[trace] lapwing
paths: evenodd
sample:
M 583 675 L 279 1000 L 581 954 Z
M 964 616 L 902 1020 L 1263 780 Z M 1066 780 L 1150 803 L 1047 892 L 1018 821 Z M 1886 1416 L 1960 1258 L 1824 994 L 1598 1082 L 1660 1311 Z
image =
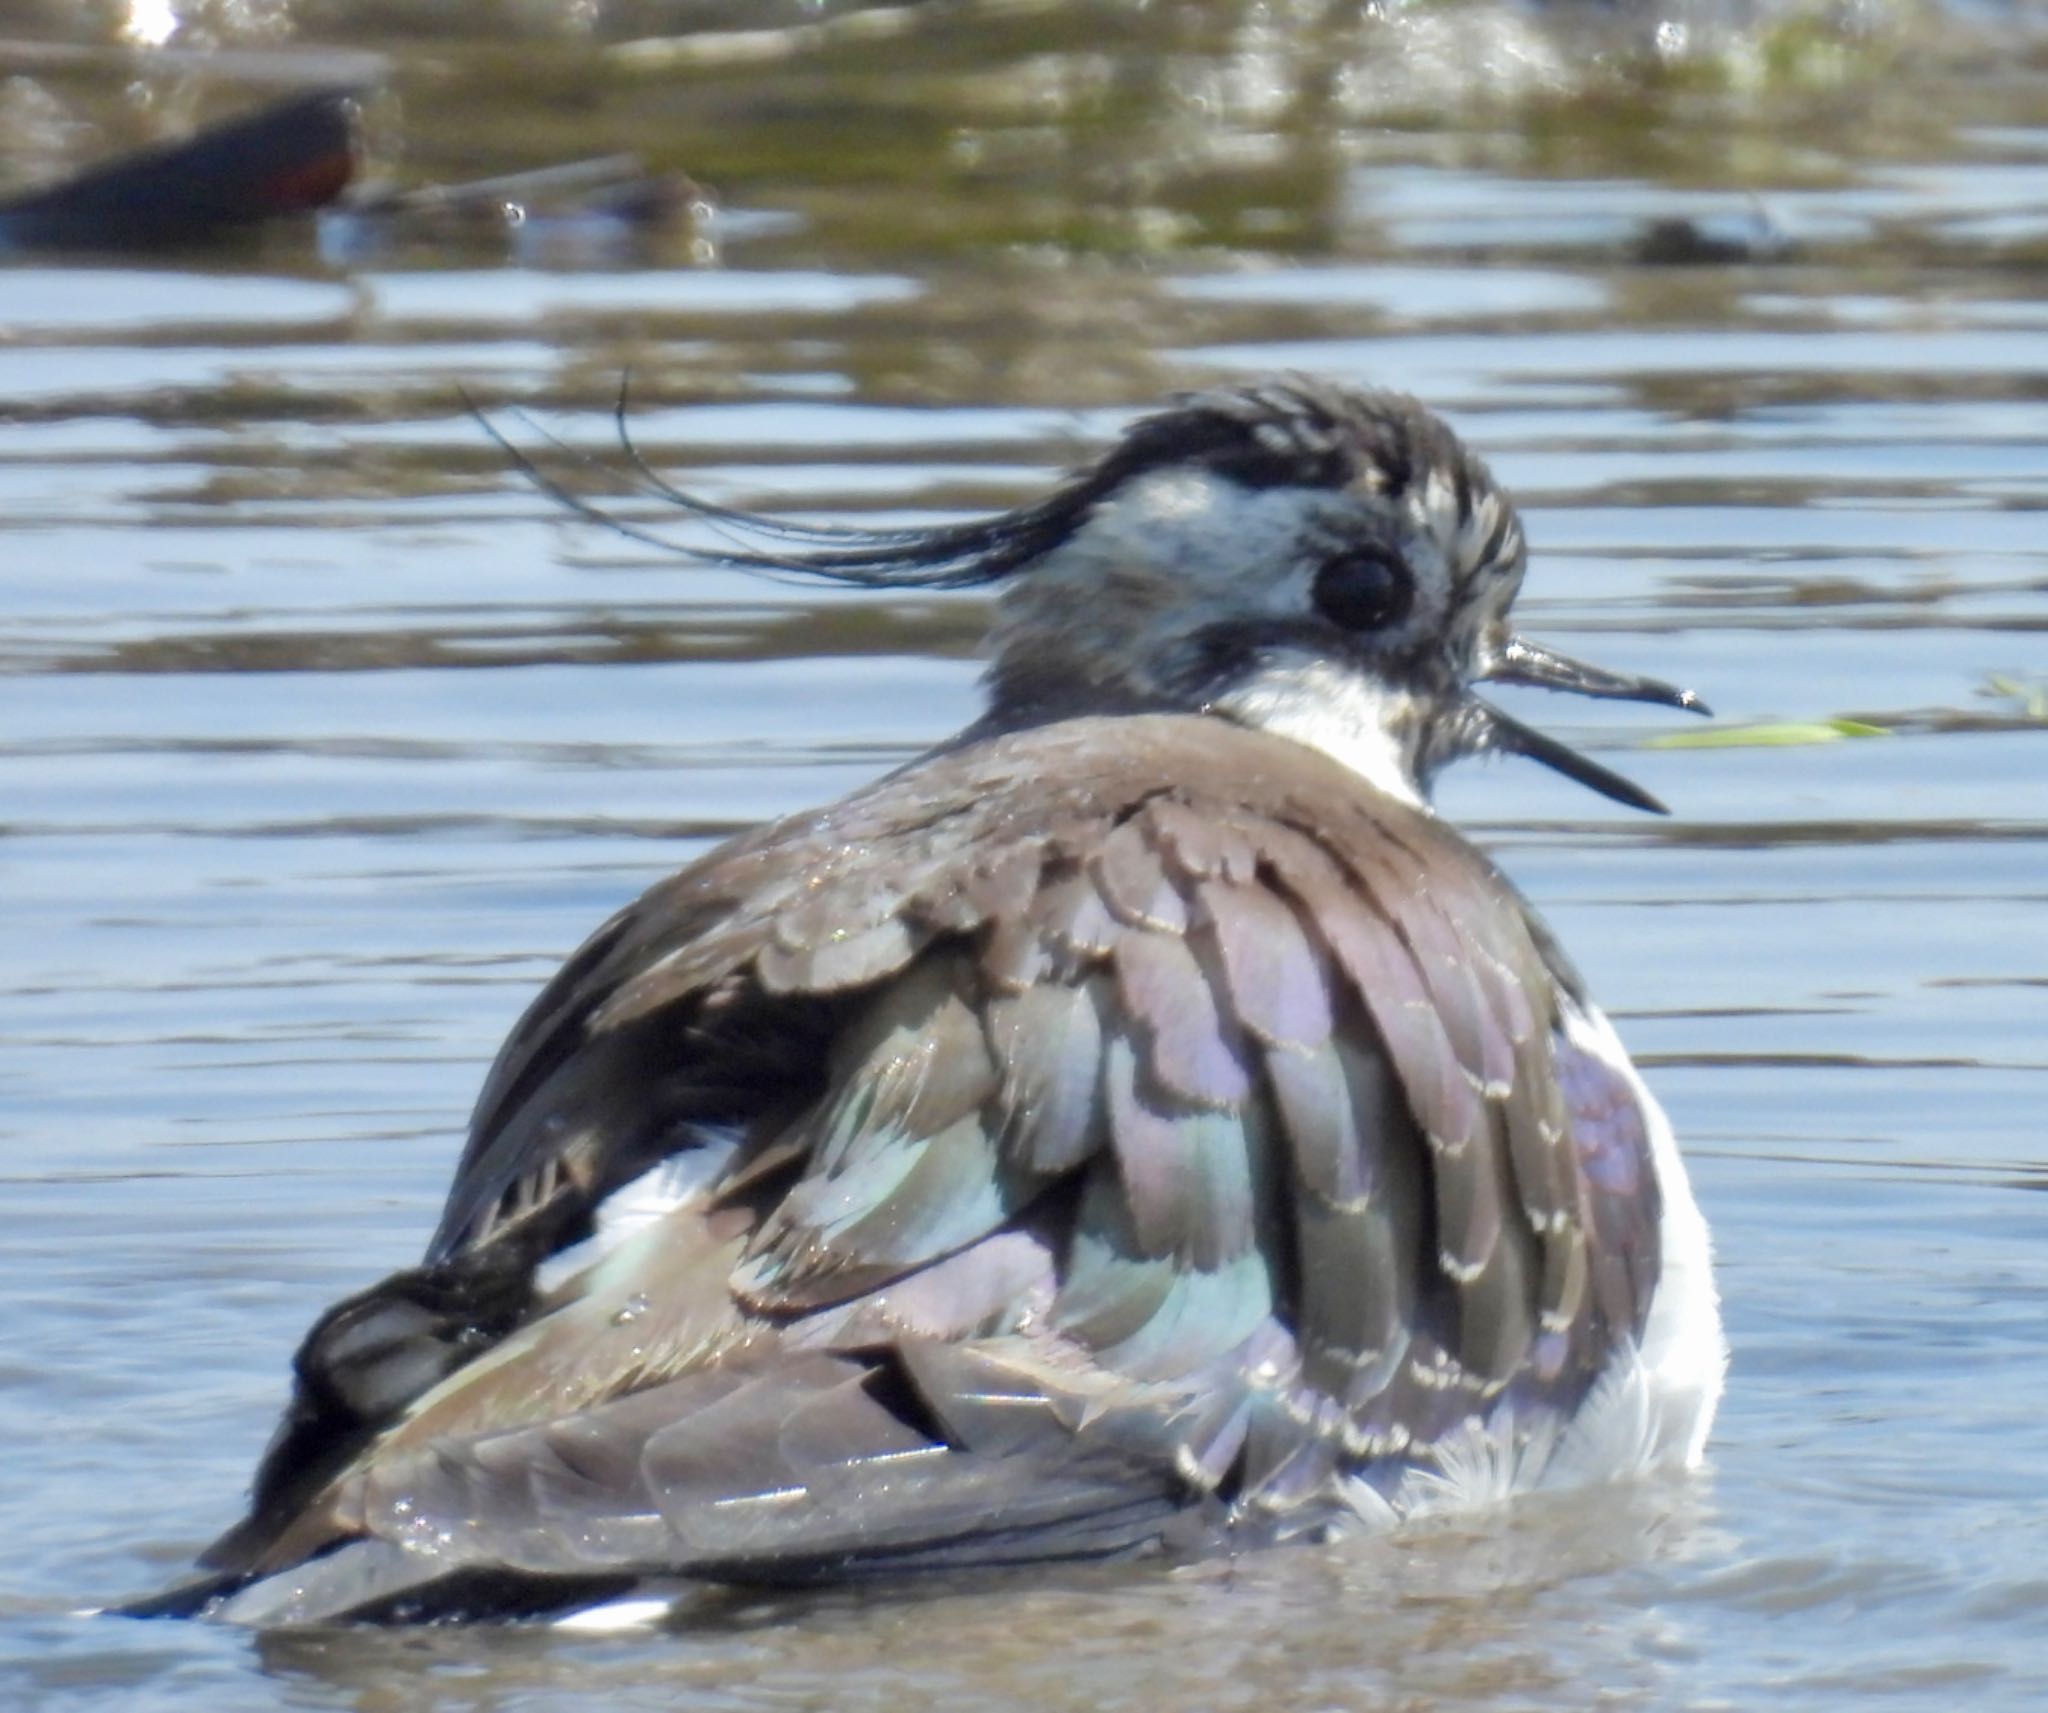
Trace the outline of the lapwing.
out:
M 1659 808 L 1640 788 L 1480 697 L 1489 682 L 1696 708 L 1690 692 L 1566 659 L 1510 629 L 1526 548 L 1515 507 L 1442 421 L 1406 396 L 1282 377 L 1174 400 L 1036 503 L 962 525 L 873 531 L 782 523 L 673 495 L 758 544 L 716 558 L 876 589 L 993 589 L 986 710 L 968 729 L 848 797 L 729 840 L 620 911 L 546 985 L 491 1067 L 425 1259 L 324 1313 L 297 1351 L 291 1402 L 255 1476 L 250 1512 L 203 1555 L 197 1579 L 133 1608 L 267 1624 L 535 1616 L 644 1619 L 710 1585 L 797 1586 L 1146 1555 L 1173 1558 L 1311 1539 L 1700 1460 L 1726 1366 L 1707 1232 L 1666 1119 L 1554 937 L 1493 863 L 1430 808 L 1431 782 L 1461 757 L 1519 754 L 1626 805 Z

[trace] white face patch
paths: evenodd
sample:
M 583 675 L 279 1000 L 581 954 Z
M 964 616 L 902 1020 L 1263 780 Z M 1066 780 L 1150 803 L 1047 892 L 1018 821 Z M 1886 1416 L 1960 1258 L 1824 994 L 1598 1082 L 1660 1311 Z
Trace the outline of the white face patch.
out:
M 1215 702 L 1214 709 L 1248 726 L 1298 741 L 1334 759 L 1384 793 L 1414 807 L 1427 807 L 1404 736 L 1417 711 L 1410 695 L 1364 677 L 1331 659 L 1299 655 L 1272 662 Z
M 1310 581 L 1319 560 L 1311 542 L 1337 540 L 1356 528 L 1357 500 L 1299 488 L 1249 489 L 1206 470 L 1172 467 L 1136 477 L 1098 507 L 1066 542 L 1006 588 L 989 638 L 999 667 L 1028 665 L 1066 682 L 1152 695 L 1184 639 L 1210 626 L 1301 616 L 1310 609 Z
M 1303 608 L 1311 565 L 1303 541 L 1320 514 L 1328 517 L 1344 503 L 1334 496 L 1300 488 L 1249 489 L 1206 470 L 1182 468 L 1153 471 L 1127 484 L 1089 519 L 1056 561 L 1062 571 L 1070 560 L 1090 582 L 1107 577 L 1126 580 L 1143 571 L 1182 602 L 1241 611 L 1293 612 Z

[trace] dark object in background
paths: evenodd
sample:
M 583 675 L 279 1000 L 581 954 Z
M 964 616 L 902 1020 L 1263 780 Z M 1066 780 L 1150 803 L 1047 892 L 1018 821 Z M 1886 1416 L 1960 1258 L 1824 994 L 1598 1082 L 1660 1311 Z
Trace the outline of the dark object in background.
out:
M 1786 261 L 1798 248 L 1792 238 L 1760 203 L 1754 203 L 1745 215 L 1699 218 L 1675 217 L 1656 220 L 1643 227 L 1629 248 L 1632 261 L 1652 266 L 1691 266 Z
M 137 248 L 170 245 L 206 239 L 274 217 L 313 211 L 337 200 L 354 176 L 358 166 L 357 107 L 353 90 L 328 89 L 290 97 L 173 144 L 118 158 L 55 186 L 0 205 L 0 244 L 21 247 Z
M 282 100 L 173 144 L 121 157 L 47 189 L 0 205 L 0 250 L 59 248 L 118 252 L 206 244 L 275 218 L 333 210 L 338 218 L 331 240 L 345 254 L 373 253 L 394 240 L 468 241 L 528 231 L 587 240 L 673 227 L 707 204 L 706 193 L 682 174 L 650 174 L 635 156 L 620 155 L 563 164 L 451 186 L 350 188 L 361 164 L 356 90 L 331 88 Z

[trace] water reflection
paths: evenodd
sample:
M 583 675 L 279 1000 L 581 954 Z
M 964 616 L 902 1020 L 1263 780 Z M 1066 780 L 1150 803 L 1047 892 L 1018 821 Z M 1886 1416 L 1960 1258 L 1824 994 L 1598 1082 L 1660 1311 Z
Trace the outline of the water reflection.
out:
M 1669 1567 L 1728 1547 L 1702 1482 L 1624 1484 L 1593 1503 L 1538 1503 L 1513 1515 L 1415 1531 L 1398 1541 L 1356 1540 L 1325 1551 L 1276 1551 L 1174 1571 L 1132 1566 L 988 1581 L 979 1588 L 784 1598 L 718 1595 L 657 1638 L 583 1640 L 554 1635 L 393 1637 L 332 1632 L 266 1635 L 256 1644 L 265 1669 L 287 1681 L 316 1680 L 344 1706 L 393 1710 L 444 1704 L 451 1692 L 490 1706 L 592 1693 L 619 1707 L 823 1705 L 884 1708 L 964 1697 L 994 1708 L 1271 1707 L 1499 1706 L 1595 1683 L 1611 1694 L 1656 1694 L 1702 1643 L 1663 1604 Z

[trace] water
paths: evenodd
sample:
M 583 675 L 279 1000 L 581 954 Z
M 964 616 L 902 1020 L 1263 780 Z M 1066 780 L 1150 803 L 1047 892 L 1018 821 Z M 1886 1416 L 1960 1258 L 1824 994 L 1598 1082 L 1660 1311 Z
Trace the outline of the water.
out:
M 2042 696 L 2048 496 L 2048 63 L 2025 8 L 1959 7 L 1925 27 L 1871 10 L 1844 36 L 1756 7 L 1659 60 L 1653 17 L 1466 10 L 1363 23 L 1344 7 L 937 7 L 893 42 L 799 35 L 779 62 L 648 72 L 536 4 L 507 29 L 451 7 L 435 41 L 378 42 L 337 7 L 303 7 L 305 32 L 390 52 L 398 94 L 372 113 L 420 177 L 464 177 L 633 145 L 722 193 L 716 220 L 648 239 L 371 252 L 336 230 L 147 266 L 14 258 L 0 275 L 0 1174 L 4 1174 L 0 1704 L 30 1708 L 1091 1707 L 2033 1706 L 2048 1665 L 2048 1366 L 2044 1359 L 2048 930 Z M 963 722 L 974 704 L 975 597 L 892 602 L 692 570 L 570 520 L 512 473 L 459 398 L 534 408 L 522 444 L 602 450 L 622 372 L 649 457 L 713 498 L 834 515 L 926 517 L 1021 499 L 1167 388 L 1279 366 L 1411 388 L 1448 413 L 1520 496 L 1535 554 L 1525 626 L 1562 648 L 1699 686 L 1728 726 L 1855 717 L 1888 735 L 1782 747 L 1662 748 L 1666 716 L 1523 698 L 1516 710 L 1603 753 L 1676 807 L 1671 821 L 1634 819 L 1527 765 L 1463 769 L 1441 795 L 1546 909 L 1670 1105 L 1718 1237 L 1735 1364 L 1707 1475 L 1326 1552 L 1282 1552 L 1188 1575 L 1079 1573 L 917 1599 L 734 1603 L 677 1636 L 612 1643 L 508 1631 L 269 1638 L 76 1618 L 76 1608 L 158 1582 L 233 1514 L 310 1316 L 419 1249 L 486 1058 L 552 964 L 620 901 L 733 827 L 838 793 Z M 9 63 L 0 124 L 139 124 L 117 79 Z M 1651 266 L 1647 234 L 1680 218 L 1756 258 Z M 267 65 L 305 52 L 249 9 L 211 7 L 202 22 Z M 149 86 L 165 101 L 228 97 L 182 69 Z M 657 34 L 691 9 L 646 5 L 611 35 Z

